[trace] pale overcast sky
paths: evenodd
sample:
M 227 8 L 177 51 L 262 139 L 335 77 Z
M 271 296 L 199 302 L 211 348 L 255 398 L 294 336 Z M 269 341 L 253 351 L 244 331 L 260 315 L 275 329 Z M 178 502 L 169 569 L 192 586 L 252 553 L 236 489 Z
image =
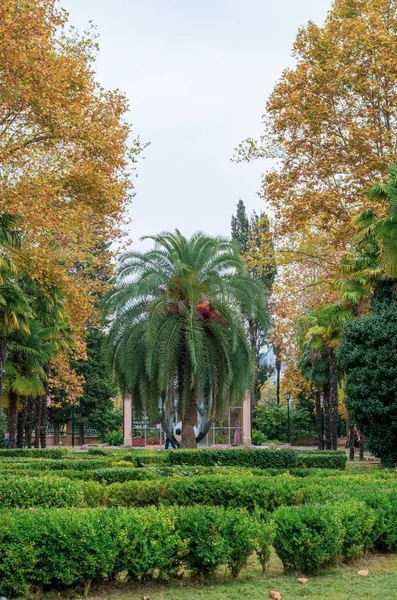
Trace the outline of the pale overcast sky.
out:
M 131 109 L 129 119 L 142 140 L 152 142 L 138 166 L 137 194 L 129 211 L 133 219 L 130 231 L 131 238 L 139 248 L 147 247 L 138 242 L 140 236 L 178 228 L 187 236 L 199 229 L 211 234 L 230 235 L 230 218 L 240 197 L 250 211 L 264 208 L 257 194 L 265 164 L 235 164 L 230 161 L 235 146 L 246 137 L 258 137 L 261 131 L 261 119 L 266 99 L 284 68 L 293 64 L 291 50 L 298 28 L 310 19 L 321 25 L 331 5 L 331 0 L 203 0 L 194 3 L 190 0 L 61 0 L 61 5 L 70 12 L 70 23 L 83 30 L 91 20 L 96 24 L 100 38 L 100 52 L 97 63 L 98 80 L 107 88 L 118 88 L 128 96 Z

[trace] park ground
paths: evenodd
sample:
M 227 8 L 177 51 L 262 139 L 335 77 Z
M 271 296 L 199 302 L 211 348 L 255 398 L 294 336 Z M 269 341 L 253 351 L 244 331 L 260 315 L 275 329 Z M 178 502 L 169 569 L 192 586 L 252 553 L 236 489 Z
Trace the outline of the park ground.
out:
M 295 573 L 287 575 L 283 573 L 282 564 L 274 554 L 266 575 L 262 575 L 259 566 L 253 562 L 249 569 L 237 580 L 224 579 L 220 573 L 217 579 L 205 584 L 195 583 L 190 580 L 179 584 L 130 586 L 121 584 L 113 588 L 110 594 L 108 588 L 92 588 L 88 600 L 141 600 L 145 595 L 153 600 L 263 600 L 269 597 L 269 590 L 277 591 L 282 594 L 282 600 L 300 600 L 304 599 L 317 600 L 370 600 L 377 599 L 390 600 L 397 599 L 397 553 L 380 555 L 368 556 L 347 566 L 334 567 L 308 578 L 308 583 L 302 584 L 298 580 L 301 576 Z M 356 573 L 361 570 L 368 570 L 368 576 L 361 576 Z

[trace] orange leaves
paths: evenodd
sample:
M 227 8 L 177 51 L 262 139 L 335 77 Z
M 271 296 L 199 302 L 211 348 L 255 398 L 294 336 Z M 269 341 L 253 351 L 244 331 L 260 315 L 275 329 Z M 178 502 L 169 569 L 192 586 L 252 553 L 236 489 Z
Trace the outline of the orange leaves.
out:
M 66 298 L 66 311 L 79 344 L 87 322 L 92 318 L 96 293 L 104 284 L 102 279 L 96 276 L 109 262 L 109 252 L 102 250 L 105 244 L 120 237 L 123 214 L 132 193 L 131 175 L 141 148 L 136 140 L 129 146 L 130 126 L 125 120 L 127 100 L 120 92 L 108 92 L 100 87 L 94 77 L 95 35 L 86 34 L 80 37 L 73 31 L 68 31 L 67 13 L 59 9 L 56 0 L 2 0 L 0 7 L 0 78 L 3 86 L 0 101 L 0 210 L 20 216 L 25 233 L 22 248 L 14 259 L 18 267 L 42 282 L 50 281 L 60 287 Z

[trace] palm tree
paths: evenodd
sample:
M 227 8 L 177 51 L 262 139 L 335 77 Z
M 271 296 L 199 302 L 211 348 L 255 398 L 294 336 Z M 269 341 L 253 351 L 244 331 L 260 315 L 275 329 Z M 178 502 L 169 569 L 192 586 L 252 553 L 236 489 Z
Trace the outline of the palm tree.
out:
M 329 440 L 327 434 L 327 419 L 326 422 L 326 449 L 337 449 L 338 409 L 338 370 L 335 350 L 340 342 L 345 322 L 354 317 L 354 308 L 351 304 L 344 302 L 322 306 L 301 318 L 303 325 L 307 327 L 304 337 L 305 343 L 312 353 L 318 353 L 323 357 L 325 356 L 329 362 L 329 406 L 327 406 L 328 397 L 325 393 L 325 408 L 326 420 L 329 416 Z
M 48 361 L 49 357 L 50 346 L 47 341 L 47 332 L 38 321 L 32 321 L 28 332 L 22 331 L 14 332 L 9 341 L 9 349 L 6 364 L 6 374 L 4 394 L 8 406 L 9 424 L 9 442 L 10 448 L 23 447 L 23 438 L 26 416 L 26 403 L 29 398 L 43 395 L 46 376 L 43 365 Z
M 300 329 L 298 335 L 299 356 L 298 365 L 301 370 L 303 377 L 311 384 L 315 398 L 316 416 L 316 424 L 318 444 L 318 450 L 324 449 L 323 433 L 325 436 L 325 448 L 331 448 L 331 428 L 329 404 L 330 378 L 330 369 L 327 349 L 324 344 L 320 350 L 316 339 L 307 338 L 307 331 L 302 322 L 298 323 Z M 324 402 L 324 407 L 321 406 L 321 394 L 323 394 Z M 325 425 L 323 432 L 323 408 Z
M 145 410 L 154 415 L 158 413 L 160 399 L 163 404 L 174 398 L 182 425 L 182 447 L 196 447 L 196 436 L 194 432 L 199 404 L 203 403 L 210 419 L 222 410 L 227 402 L 242 398 L 251 387 L 253 374 L 253 356 L 244 326 L 241 305 L 247 314 L 266 320 L 265 291 L 263 284 L 249 277 L 239 253 L 228 240 L 197 233 L 187 240 L 177 229 L 174 233 L 165 233 L 147 238 L 155 242 L 154 249 L 146 253 L 128 252 L 120 258 L 113 289 L 106 302 L 113 312 L 109 335 L 109 356 L 116 382 L 124 396 L 131 395 L 135 410 L 141 412 Z
M 33 315 L 31 308 L 31 300 L 25 293 L 20 284 L 17 269 L 7 257 L 0 257 L 0 397 L 3 389 L 5 370 L 5 365 L 7 353 L 7 347 L 9 338 L 14 332 L 20 330 L 29 333 L 29 322 Z

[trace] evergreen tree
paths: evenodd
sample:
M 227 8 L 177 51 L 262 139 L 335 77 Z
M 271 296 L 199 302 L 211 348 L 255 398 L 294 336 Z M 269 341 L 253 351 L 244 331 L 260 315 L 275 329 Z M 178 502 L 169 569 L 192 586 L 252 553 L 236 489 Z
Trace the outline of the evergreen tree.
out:
M 237 205 L 236 215 L 232 215 L 231 224 L 232 240 L 236 243 L 248 271 L 252 278 L 262 282 L 269 296 L 275 275 L 274 249 L 270 236 L 268 217 L 263 213 L 257 215 L 254 211 L 250 219 L 248 219 L 243 201 L 240 199 Z M 264 361 L 264 347 L 268 338 L 270 319 L 260 321 L 253 316 L 246 315 L 246 323 L 252 350 L 255 360 L 254 386 L 251 401 L 253 409 L 260 396 L 261 389 L 267 378 L 269 373 Z

